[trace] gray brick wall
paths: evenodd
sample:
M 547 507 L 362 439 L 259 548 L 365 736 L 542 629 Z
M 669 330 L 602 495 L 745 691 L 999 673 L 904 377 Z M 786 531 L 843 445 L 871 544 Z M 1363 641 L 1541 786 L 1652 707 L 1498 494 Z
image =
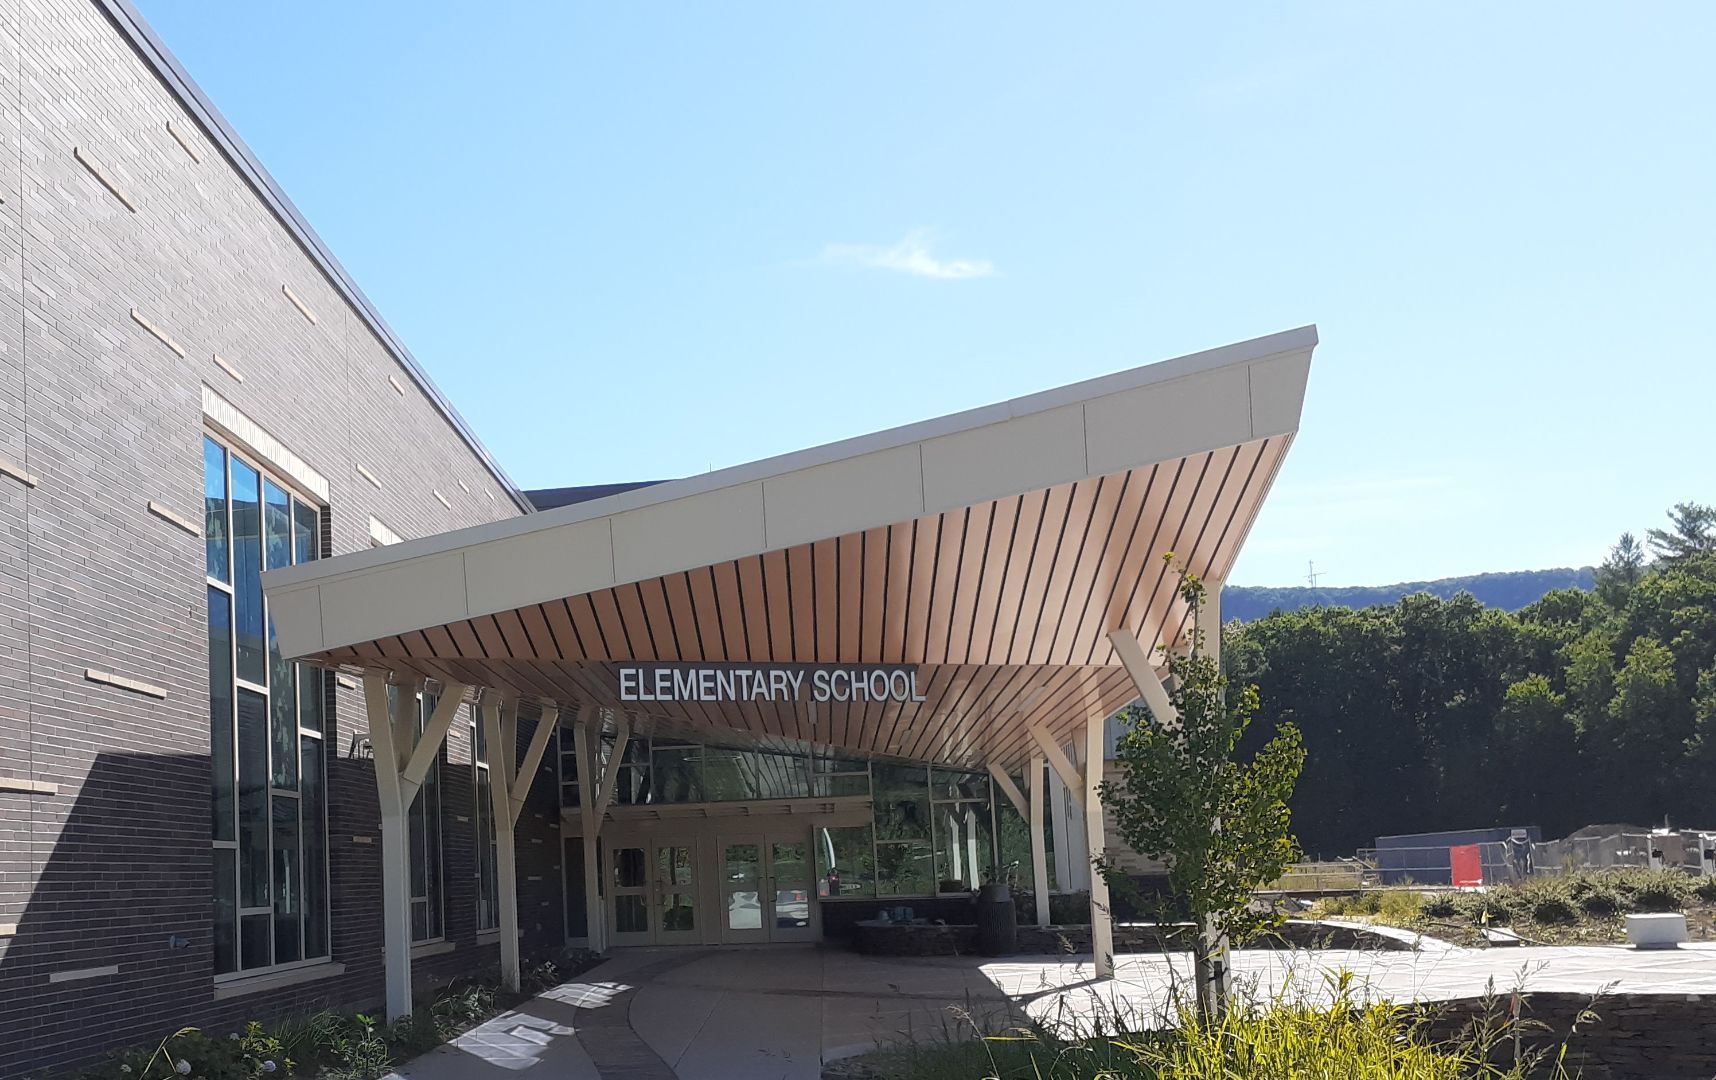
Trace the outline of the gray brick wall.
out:
M 147 510 L 150 500 L 200 521 L 202 385 L 211 387 L 328 479 L 332 552 L 367 548 L 371 514 L 407 538 L 515 515 L 499 483 L 91 0 L 0 0 L 0 456 L 36 476 L 35 487 L 0 474 L 0 778 L 57 785 L 55 795 L 0 791 L 0 924 L 17 924 L 17 934 L 0 937 L 0 1077 L 78 1062 L 114 1046 L 150 1041 L 182 1024 L 217 1025 L 314 1005 L 371 1005 L 382 997 L 378 842 L 377 810 L 370 764 L 346 756 L 364 715 L 357 690 L 338 687 L 329 746 L 333 953 L 345 976 L 216 1003 L 212 989 L 203 542 Z M 444 814 L 448 936 L 457 948 L 418 966 L 430 983 L 494 965 L 496 948 L 475 943 L 469 742 L 459 724 L 446 752 Z M 546 782 L 520 832 L 521 884 L 521 919 L 530 947 L 550 947 L 561 940 L 558 841 Z M 91 667 L 164 688 L 164 700 L 86 680 Z M 110 965 L 118 973 L 54 984 L 52 974 Z M 133 308 L 184 349 L 182 357 L 130 317 Z M 212 361 L 217 352 L 245 377 L 241 384 Z M 317 316 L 313 324 L 285 295 L 285 285 Z M 194 145 L 198 162 L 168 130 L 169 122 Z M 76 154 L 99 167 L 123 202 Z

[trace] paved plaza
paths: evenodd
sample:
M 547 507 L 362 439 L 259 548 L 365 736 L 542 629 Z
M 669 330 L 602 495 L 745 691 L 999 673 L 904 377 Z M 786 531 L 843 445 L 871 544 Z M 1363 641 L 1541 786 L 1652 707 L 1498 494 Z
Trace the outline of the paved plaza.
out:
M 1191 978 L 1186 956 L 1122 955 L 1114 981 L 1092 982 L 1089 957 L 879 959 L 815 946 L 752 949 L 623 951 L 578 979 L 555 988 L 400 1070 L 407 1080 L 476 1080 L 531 1074 L 573 1080 L 816 1080 L 824 1061 L 903 1040 L 964 1036 L 973 1022 L 993 1027 L 1023 1014 L 1055 1024 L 1136 1024 L 1172 1013 L 1176 990 Z M 1414 952 L 1348 951 L 1244 951 L 1234 955 L 1238 982 L 1252 992 L 1327 998 L 1329 975 L 1348 970 L 1365 992 L 1396 1000 L 1450 999 L 1521 986 L 1530 991 L 1716 994 L 1716 944 L 1699 944 L 1660 952 L 1605 946 L 1473 950 L 1439 946 Z

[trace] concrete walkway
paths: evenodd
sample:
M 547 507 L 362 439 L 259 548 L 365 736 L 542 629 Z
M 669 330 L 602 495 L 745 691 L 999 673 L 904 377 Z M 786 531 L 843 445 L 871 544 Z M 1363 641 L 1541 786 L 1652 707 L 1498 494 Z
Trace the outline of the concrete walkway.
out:
M 1171 1015 L 1177 989 L 1190 981 L 1187 957 L 1155 954 L 1120 956 L 1116 980 L 1093 983 L 1088 957 L 1030 957 L 985 962 L 978 958 L 874 959 L 839 950 L 800 946 L 722 950 L 630 950 L 399 1070 L 408 1080 L 485 1080 L 519 1074 L 579 1080 L 818 1080 L 822 1062 L 894 1042 L 969 1037 L 974 1026 L 995 1031 L 1025 1016 L 1074 1029 L 1133 1027 Z M 1470 950 L 1450 947 L 1417 952 L 1247 951 L 1234 955 L 1241 987 L 1255 994 L 1289 993 L 1309 1000 L 1327 1000 L 1330 974 L 1347 970 L 1365 993 L 1398 1000 L 1476 996 L 1489 988 L 1545 991 L 1716 994 L 1716 944 L 1645 953 L 1620 946 Z

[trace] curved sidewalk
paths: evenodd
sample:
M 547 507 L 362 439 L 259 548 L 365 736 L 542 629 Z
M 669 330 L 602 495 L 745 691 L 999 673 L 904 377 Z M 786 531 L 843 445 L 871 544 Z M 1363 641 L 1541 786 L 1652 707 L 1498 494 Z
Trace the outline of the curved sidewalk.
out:
M 563 984 L 399 1070 L 409 1080 L 496 1080 L 529 1070 L 531 1076 L 595 1080 L 818 1080 L 823 1062 L 888 1043 L 968 1038 L 974 1024 L 993 1031 L 1028 1014 L 1047 1022 L 1075 1024 L 1100 1018 L 1147 1020 L 1171 1011 L 1174 989 L 1189 982 L 1187 957 L 1132 953 L 1118 958 L 1117 979 L 1093 984 L 1088 957 L 878 959 L 832 949 L 794 946 L 750 949 L 624 951 L 579 979 Z M 1282 990 L 1313 997 L 1326 991 L 1325 974 L 1346 969 L 1375 995 L 1399 1000 L 1465 997 L 1522 986 L 1528 991 L 1716 994 L 1716 945 L 1702 944 L 1672 950 L 1641 951 L 1611 946 L 1398 952 L 1310 951 L 1243 951 L 1234 955 L 1240 982 L 1264 994 Z

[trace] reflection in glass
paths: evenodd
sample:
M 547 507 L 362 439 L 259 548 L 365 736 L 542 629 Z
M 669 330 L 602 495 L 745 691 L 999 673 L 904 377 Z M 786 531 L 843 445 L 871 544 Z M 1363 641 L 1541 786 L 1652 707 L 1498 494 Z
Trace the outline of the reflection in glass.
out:
M 761 851 L 756 843 L 726 844 L 724 852 L 724 889 L 727 895 L 726 927 L 730 930 L 755 930 L 763 928 L 760 899 Z
M 932 873 L 930 842 L 926 839 L 883 841 L 879 835 L 876 844 L 876 874 L 878 894 L 882 896 L 912 896 L 933 895 L 935 891 Z
M 659 884 L 663 886 L 690 886 L 693 879 L 692 849 L 685 846 L 670 845 L 657 848 L 657 868 Z
M 204 448 L 205 482 L 205 515 L 206 565 L 207 577 L 230 584 L 230 557 L 227 514 L 226 452 L 220 445 L 205 437 Z
M 220 849 L 213 850 L 214 884 L 213 921 L 215 974 L 223 974 L 237 970 L 236 852 L 230 848 Z
M 272 840 L 274 879 L 273 891 L 275 963 L 284 963 L 301 959 L 301 872 L 299 842 L 299 807 L 297 799 L 275 796 L 272 805 L 273 835 Z
M 806 846 L 803 842 L 774 841 L 771 845 L 771 866 L 775 899 L 775 925 L 778 929 L 810 926 L 809 867 Z
M 260 580 L 262 568 L 262 547 L 260 509 L 260 479 L 257 471 L 237 458 L 231 460 L 232 485 L 233 583 L 236 604 L 237 676 L 258 685 L 266 685 L 267 673 L 263 601 Z
M 270 938 L 271 916 L 265 913 L 245 916 L 241 919 L 240 944 L 241 962 L 244 969 L 267 966 L 270 962 Z
M 662 903 L 662 930 L 667 931 L 690 931 L 694 929 L 694 898 L 688 894 L 680 893 L 665 894 Z
M 647 905 L 644 896 L 633 894 L 628 895 L 616 895 L 614 899 L 615 911 L 616 931 L 622 933 L 647 933 L 649 928 Z
M 702 747 L 695 745 L 679 745 L 665 746 L 657 745 L 651 753 L 652 777 L 652 801 L 656 803 L 684 803 L 705 801 L 702 771 Z
M 270 907 L 268 755 L 266 701 L 263 695 L 241 688 L 238 692 L 237 782 L 240 902 L 244 908 Z M 253 942 L 247 941 L 244 953 L 246 967 L 253 966 L 251 961 Z M 264 929 L 261 939 L 266 943 L 267 935 Z M 265 955 L 260 964 L 269 963 Z
M 647 860 L 643 849 L 635 847 L 622 847 L 614 850 L 612 857 L 615 888 L 642 888 L 647 886 Z
M 820 827 L 815 830 L 819 897 L 872 897 L 875 892 L 875 856 L 870 825 L 843 827 Z
M 305 959 L 326 957 L 328 953 L 325 807 L 323 740 L 305 735 L 301 740 L 300 772 L 302 797 L 304 929 Z
M 228 841 L 236 838 L 233 764 L 234 760 L 234 727 L 232 670 L 230 600 L 225 592 L 208 586 L 209 700 L 211 743 L 212 794 L 211 808 L 213 840 Z
M 312 561 L 319 556 L 319 543 L 317 511 L 309 505 L 300 501 L 293 504 L 293 541 L 295 561 L 301 563 Z

